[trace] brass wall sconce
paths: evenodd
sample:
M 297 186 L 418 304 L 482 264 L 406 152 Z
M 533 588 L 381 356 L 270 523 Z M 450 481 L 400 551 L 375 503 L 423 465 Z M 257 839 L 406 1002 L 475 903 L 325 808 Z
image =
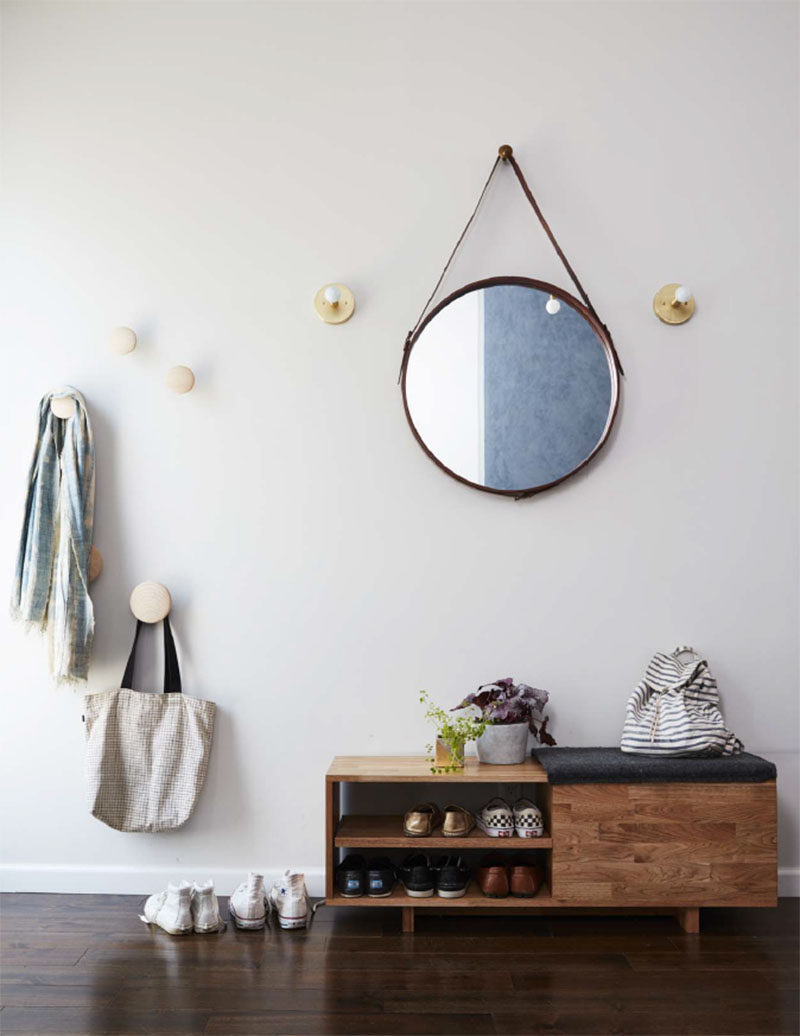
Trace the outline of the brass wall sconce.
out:
M 692 292 L 687 286 L 676 283 L 666 285 L 656 293 L 653 302 L 653 308 L 656 315 L 661 321 L 670 324 L 681 324 L 689 320 L 695 312 L 695 302 Z
M 318 316 L 325 322 L 331 324 L 338 324 L 346 322 L 354 314 L 355 304 L 353 293 L 344 284 L 332 283 L 322 287 L 315 295 L 314 304 Z

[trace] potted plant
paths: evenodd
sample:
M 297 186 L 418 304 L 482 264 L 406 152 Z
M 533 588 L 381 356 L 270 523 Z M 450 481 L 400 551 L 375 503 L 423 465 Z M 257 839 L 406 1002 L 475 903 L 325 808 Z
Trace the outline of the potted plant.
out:
M 476 692 L 467 695 L 462 702 L 451 711 L 474 707 L 478 709 L 485 728 L 477 739 L 477 751 L 481 762 L 493 764 L 516 764 L 524 761 L 527 754 L 527 739 L 529 730 L 541 744 L 556 745 L 555 739 L 547 732 L 548 717 L 542 715 L 549 696 L 548 692 L 530 686 L 524 683 L 514 684 L 513 678 L 504 678 L 493 683 L 480 686 Z
M 426 691 L 420 691 L 420 701 L 426 708 L 425 718 L 435 725 L 436 731 L 435 744 L 426 745 L 432 774 L 454 772 L 464 767 L 464 749 L 467 742 L 478 739 L 487 727 L 487 721 L 472 715 L 454 718 L 451 713 L 434 704 Z

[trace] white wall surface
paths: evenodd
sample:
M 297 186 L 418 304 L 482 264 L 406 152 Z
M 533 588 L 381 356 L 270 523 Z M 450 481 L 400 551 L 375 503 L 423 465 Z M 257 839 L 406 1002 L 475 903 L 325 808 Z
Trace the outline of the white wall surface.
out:
M 509 674 L 551 690 L 553 731 L 562 745 L 616 744 L 627 698 L 652 651 L 692 642 L 711 659 L 731 728 L 780 767 L 780 850 L 785 889 L 798 866 L 797 6 L 786 3 L 10 3 L 2 5 L 4 262 L 2 273 L 2 566 L 10 583 L 39 397 L 66 380 L 85 392 L 97 442 L 96 539 L 106 566 L 93 591 L 97 624 L 91 691 L 118 685 L 134 628 L 126 600 L 133 585 L 150 577 L 170 586 L 187 690 L 218 702 L 219 718 L 207 784 L 194 819 L 175 834 L 117 834 L 90 817 L 85 804 L 80 696 L 49 684 L 44 643 L 0 622 L 3 881 L 6 889 L 150 892 L 168 877 L 216 877 L 224 890 L 249 868 L 305 868 L 317 880 L 323 864 L 323 775 L 334 753 L 419 753 L 428 739 L 416 693 L 423 687 L 445 705 L 483 681 Z M 618 427 L 598 462 L 557 490 L 521 503 L 477 493 L 445 477 L 420 451 L 406 424 L 396 381 L 403 341 L 472 208 L 500 142 L 511 141 L 543 209 L 617 343 L 626 372 Z M 446 287 L 505 272 L 569 283 L 508 169 L 504 171 Z M 654 290 L 675 279 L 693 286 L 698 314 L 683 328 L 662 326 L 650 310 Z M 355 319 L 339 328 L 322 325 L 311 306 L 315 289 L 333 279 L 350 284 L 358 301 Z M 196 370 L 197 389 L 181 398 L 163 389 L 164 371 L 179 362 Z M 124 359 L 108 351 L 108 331 L 121 323 L 137 329 L 141 345 Z

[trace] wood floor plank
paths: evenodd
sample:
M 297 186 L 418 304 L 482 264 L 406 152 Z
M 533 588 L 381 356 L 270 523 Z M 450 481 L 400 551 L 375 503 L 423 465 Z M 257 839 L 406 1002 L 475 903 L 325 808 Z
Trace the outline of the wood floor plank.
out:
M 799 915 L 797 901 L 782 901 L 778 909 L 703 910 L 702 935 L 683 934 L 672 916 L 495 916 L 427 915 L 419 919 L 417 936 L 399 934 L 399 911 L 325 909 L 306 931 L 225 932 L 219 935 L 173 938 L 138 921 L 142 897 L 0 896 L 0 1029 L 12 1034 L 63 1033 L 85 1036 L 145 1033 L 247 1034 L 400 1036 L 404 1034 L 541 1033 L 712 1036 L 796 1036 L 798 1000 L 797 935 Z
M 388 1015 L 384 1014 L 323 1016 L 301 1013 L 281 1014 L 277 1013 L 247 1014 L 230 1013 L 213 1016 L 205 1031 L 210 1036 L 248 1036 L 276 1034 L 283 1036 L 392 1036 L 439 1036 L 442 1032 L 442 1016 L 416 1013 Z M 490 1014 L 468 1014 L 460 1013 L 448 1018 L 448 1032 L 466 1036 L 495 1033 L 494 1023 Z
M 108 1036 L 137 1036 L 141 1034 L 153 1034 L 159 1036 L 172 1036 L 176 1034 L 195 1034 L 204 1032 L 209 1020 L 208 1011 L 157 1011 L 152 1010 L 122 1011 L 112 1007 L 68 1008 L 59 1007 L 37 1008 L 5 1007 L 2 1016 L 3 1034 L 62 1034 L 66 1036 L 84 1036 L 88 1034 L 101 1033 Z

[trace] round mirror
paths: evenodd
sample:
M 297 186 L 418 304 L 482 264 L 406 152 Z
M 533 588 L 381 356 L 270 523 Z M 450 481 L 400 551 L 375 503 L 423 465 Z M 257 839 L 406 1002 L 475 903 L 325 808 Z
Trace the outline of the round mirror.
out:
M 424 450 L 448 474 L 481 490 L 515 496 L 532 494 L 555 485 L 580 469 L 596 454 L 608 436 L 617 408 L 619 379 L 612 348 L 604 328 L 578 300 L 554 286 L 525 278 L 493 278 L 463 287 L 434 308 L 411 339 L 402 378 L 404 404 L 411 428 Z

